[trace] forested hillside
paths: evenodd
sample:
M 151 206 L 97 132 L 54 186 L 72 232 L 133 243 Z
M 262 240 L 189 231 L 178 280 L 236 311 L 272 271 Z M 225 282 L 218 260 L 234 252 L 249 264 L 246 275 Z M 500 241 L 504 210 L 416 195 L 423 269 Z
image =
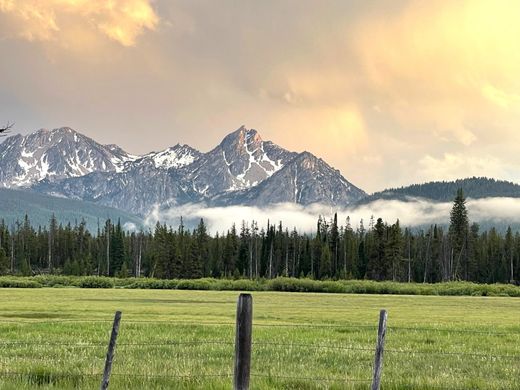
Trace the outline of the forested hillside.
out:
M 314 235 L 301 234 L 279 223 L 260 227 L 256 222 L 244 223 L 239 227 L 231 226 L 225 234 L 209 235 L 202 219 L 196 229 L 190 230 L 181 225 L 174 229 L 158 223 L 153 232 L 125 232 L 120 222 L 114 223 L 109 220 L 94 234 L 88 231 L 85 223 L 62 226 L 53 218 L 48 226 L 34 229 L 28 218 L 12 232 L 4 222 L 0 223 L 0 272 L 13 274 L 56 273 L 77 275 L 144 276 L 163 278 L 198 278 L 204 276 L 243 276 L 251 278 L 273 278 L 277 276 L 306 276 L 319 279 L 340 278 L 426 282 L 465 280 L 480 282 L 509 282 L 518 278 L 520 271 L 520 234 L 508 229 L 506 234 L 500 234 L 495 228 L 481 232 L 478 225 L 469 223 L 463 194 L 460 190 L 455 200 L 448 229 L 437 226 L 418 231 L 403 230 L 398 221 L 389 225 L 380 219 L 373 219 L 365 226 L 362 220 L 353 226 L 348 219 L 341 224 L 335 217 L 330 222 L 320 218 L 317 222 L 317 229 Z
M 382 199 L 395 199 L 406 200 L 407 197 L 417 197 L 444 202 L 451 201 L 459 188 L 462 188 L 467 197 L 475 199 L 494 197 L 511 197 L 516 198 L 520 197 L 520 185 L 510 182 L 497 180 L 489 178 L 478 178 L 474 177 L 452 181 L 446 181 L 432 182 L 421 184 L 416 184 L 404 187 L 388 189 L 380 192 L 377 192 L 361 200 L 361 203 L 368 203 L 375 200 Z
M 97 228 L 98 220 L 103 222 L 108 218 L 115 220 L 120 220 L 122 224 L 128 223 L 132 223 L 140 227 L 143 221 L 138 217 L 124 211 L 84 201 L 55 197 L 28 191 L 0 188 L 0 216 L 9 227 L 18 220 L 22 219 L 25 214 L 29 215 L 34 226 L 47 225 L 53 213 L 59 222 L 65 224 L 69 223 L 74 224 L 84 220 L 87 227 L 92 230 Z

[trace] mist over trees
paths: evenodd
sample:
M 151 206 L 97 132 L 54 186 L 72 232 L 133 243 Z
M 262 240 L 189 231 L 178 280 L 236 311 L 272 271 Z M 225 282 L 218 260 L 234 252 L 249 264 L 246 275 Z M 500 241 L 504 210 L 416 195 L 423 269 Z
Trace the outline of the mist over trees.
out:
M 256 221 L 231 226 L 226 232 L 209 235 L 202 218 L 195 229 L 187 229 L 182 221 L 177 228 L 158 223 L 153 230 L 142 232 L 126 232 L 119 222 L 108 220 L 93 233 L 86 228 L 85 222 L 62 225 L 53 216 L 47 226 L 32 227 L 28 216 L 11 227 L 0 220 L 0 273 L 28 275 L 43 273 L 74 275 L 101 275 L 125 277 L 187 278 L 218 277 L 274 278 L 278 276 L 307 277 L 318 279 L 362 279 L 433 283 L 442 281 L 463 280 L 485 283 L 513 282 L 520 272 L 520 234 L 509 228 L 504 235 L 493 228 L 481 232 L 478 225 L 470 224 L 463 191 L 459 190 L 453 204 L 448 229 L 435 225 L 419 230 L 403 229 L 398 220 L 391 224 L 372 217 L 365 228 L 363 219 L 353 226 L 349 218 L 340 223 L 336 215 L 330 221 L 319 217 L 314 235 L 300 234 L 295 227 L 290 229 L 281 222 L 260 227 Z

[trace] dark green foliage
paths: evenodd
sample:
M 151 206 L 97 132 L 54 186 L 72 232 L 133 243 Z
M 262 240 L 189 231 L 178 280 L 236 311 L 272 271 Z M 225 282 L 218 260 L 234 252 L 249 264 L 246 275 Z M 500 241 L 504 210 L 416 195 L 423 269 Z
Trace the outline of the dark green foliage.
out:
M 406 200 L 407 197 L 417 197 L 446 202 L 453 200 L 457 190 L 462 189 L 466 196 L 476 199 L 491 197 L 511 197 L 516 198 L 520 197 L 520 185 L 511 182 L 503 181 L 482 177 L 471 177 L 473 178 L 462 179 L 454 181 L 431 182 L 423 184 L 416 184 L 406 187 L 388 189 L 374 194 L 362 200 L 365 203 L 379 199 L 397 199 Z
M 104 220 L 108 217 L 114 220 L 121 219 L 123 224 L 129 222 L 141 227 L 143 220 L 139 217 L 121 210 L 84 201 L 55 197 L 28 191 L 0 188 L 0 216 L 9 224 L 14 224 L 22 216 L 26 213 L 30 215 L 31 221 L 37 225 L 43 225 L 47 224 L 53 212 L 60 222 L 65 223 L 73 223 L 80 220 L 85 220 L 87 226 L 92 232 L 96 229 L 98 220 Z
M 0 247 L 0 275 L 6 275 L 9 269 L 9 260 L 7 256 L 4 248 Z
M 452 251 L 451 258 L 452 267 L 454 267 L 451 272 L 454 278 L 461 278 L 468 281 L 468 270 L 469 228 L 469 222 L 468 213 L 466 207 L 466 200 L 462 189 L 458 189 L 450 215 L 449 238 Z
M 104 277 L 100 277 L 90 276 L 91 277 L 87 277 L 81 278 L 77 286 L 81 288 L 113 288 L 114 286 L 114 282 L 112 279 Z
M 182 224 L 176 229 L 158 223 L 153 231 L 141 232 L 126 232 L 119 221 L 115 224 L 110 220 L 100 222 L 96 234 L 90 234 L 85 221 L 65 225 L 59 224 L 55 217 L 51 217 L 47 226 L 34 228 L 28 216 L 11 227 L 0 219 L 0 273 L 15 275 L 45 274 L 79 276 L 108 276 L 168 279 L 198 279 L 211 277 L 255 280 L 267 278 L 307 276 L 311 279 L 334 280 L 369 279 L 378 281 L 415 282 L 431 283 L 462 280 L 484 283 L 515 283 L 520 273 L 520 235 L 509 228 L 504 235 L 493 228 L 482 232 L 477 224 L 470 225 L 463 192 L 459 191 L 454 202 L 449 230 L 437 225 L 413 231 L 409 229 L 402 230 L 399 221 L 389 224 L 379 218 L 372 217 L 366 229 L 362 220 L 353 228 L 348 217 L 343 225 L 336 215 L 329 221 L 320 216 L 315 234 L 301 234 L 296 228 L 289 230 L 280 222 L 260 229 L 256 223 L 243 223 L 238 234 L 234 225 L 224 234 L 208 235 L 203 219 L 193 231 Z
M 36 281 L 28 278 L 10 277 L 0 277 L 0 288 L 39 288 L 43 286 Z
M 325 279 L 331 277 L 332 273 L 332 265 L 331 252 L 328 245 L 323 245 L 321 252 L 320 260 L 319 277 L 323 279 Z
M 32 275 L 32 271 L 29 263 L 27 259 L 25 258 L 24 258 L 21 263 L 20 270 L 21 275 L 26 276 L 30 276 Z

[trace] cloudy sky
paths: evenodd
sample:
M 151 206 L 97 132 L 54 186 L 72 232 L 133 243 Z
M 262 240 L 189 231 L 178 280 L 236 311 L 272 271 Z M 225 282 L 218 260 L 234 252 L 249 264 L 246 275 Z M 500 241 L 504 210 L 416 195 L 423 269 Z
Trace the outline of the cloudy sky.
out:
M 490 176 L 520 182 L 520 127 L 520 22 L 520 3 L 516 0 L 419 1 L 411 0 L 334 0 L 219 1 L 207 0 L 0 0 L 0 122 L 15 121 L 18 132 L 26 133 L 39 128 L 70 126 L 104 143 L 118 143 L 132 153 L 142 153 L 182 142 L 206 151 L 218 143 L 224 135 L 242 125 L 259 130 L 263 137 L 295 151 L 310 150 L 340 170 L 348 180 L 368 191 L 420 181 L 476 176 Z

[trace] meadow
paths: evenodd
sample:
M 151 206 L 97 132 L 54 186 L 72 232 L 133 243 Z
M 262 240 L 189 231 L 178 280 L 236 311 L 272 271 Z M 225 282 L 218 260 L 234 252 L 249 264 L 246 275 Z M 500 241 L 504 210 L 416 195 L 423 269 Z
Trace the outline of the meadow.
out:
M 370 384 L 379 310 L 385 308 L 389 312 L 382 389 L 520 389 L 520 299 L 508 297 L 489 297 L 381 295 L 277 292 L 255 291 L 251 389 L 368 389 Z M 110 389 L 231 389 L 234 346 L 234 322 L 238 292 L 223 291 L 63 288 L 32 288 L 0 289 L 0 389 L 90 389 L 99 387 L 114 311 L 121 310 L 123 315 Z

